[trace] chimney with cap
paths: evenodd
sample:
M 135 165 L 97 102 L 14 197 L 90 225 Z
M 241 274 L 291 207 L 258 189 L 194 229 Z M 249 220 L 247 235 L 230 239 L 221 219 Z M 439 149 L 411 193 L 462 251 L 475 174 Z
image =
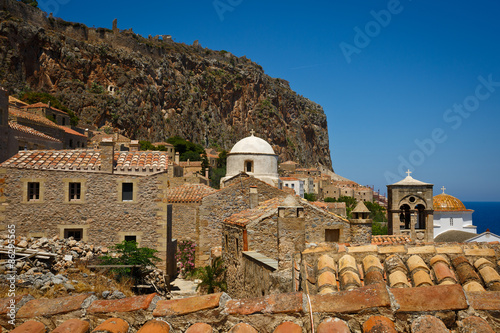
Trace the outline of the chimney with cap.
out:
M 250 186 L 250 195 L 249 193 L 250 199 L 250 207 L 251 209 L 255 208 L 259 205 L 258 194 L 257 186 Z

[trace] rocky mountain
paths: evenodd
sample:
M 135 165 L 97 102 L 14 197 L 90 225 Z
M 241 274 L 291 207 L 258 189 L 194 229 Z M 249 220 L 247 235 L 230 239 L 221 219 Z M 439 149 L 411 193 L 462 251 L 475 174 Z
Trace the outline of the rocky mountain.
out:
M 321 106 L 292 91 L 287 81 L 266 75 L 261 66 L 244 57 L 237 57 L 226 51 L 216 51 L 204 48 L 196 42 L 192 45 L 174 42 L 170 36 L 141 37 L 130 30 L 119 30 L 115 20 L 112 30 L 103 28 L 91 28 L 79 23 L 68 22 L 43 12 L 38 9 L 14 0 L 0 0 L 0 84 L 13 95 L 27 89 L 47 92 L 55 96 L 80 117 L 79 127 L 98 128 L 109 126 L 134 139 L 162 141 L 171 136 L 177 135 L 207 146 L 230 149 L 235 142 L 248 135 L 251 129 L 270 142 L 282 161 L 291 159 L 311 167 L 320 163 L 331 169 L 331 164 L 326 117 Z

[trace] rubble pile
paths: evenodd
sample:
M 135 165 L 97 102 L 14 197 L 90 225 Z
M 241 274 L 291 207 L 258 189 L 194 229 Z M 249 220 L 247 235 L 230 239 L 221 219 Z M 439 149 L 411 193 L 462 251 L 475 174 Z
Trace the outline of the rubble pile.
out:
M 14 241 L 16 257 L 16 285 L 35 288 L 43 291 L 55 285 L 62 285 L 67 292 L 74 291 L 79 281 L 75 280 L 69 281 L 66 273 L 74 273 L 86 268 L 87 265 L 95 264 L 98 257 L 109 254 L 113 255 L 107 247 L 89 244 L 83 241 L 77 241 L 72 237 L 63 239 L 56 236 L 52 238 L 19 237 Z M 143 284 L 153 285 L 154 290 L 162 294 L 166 292 L 168 286 L 162 270 L 152 267 L 144 278 Z M 10 272 L 7 259 L 9 241 L 6 235 L 0 237 L 0 280 L 4 280 Z M 87 273 L 82 273 L 82 277 L 87 277 Z

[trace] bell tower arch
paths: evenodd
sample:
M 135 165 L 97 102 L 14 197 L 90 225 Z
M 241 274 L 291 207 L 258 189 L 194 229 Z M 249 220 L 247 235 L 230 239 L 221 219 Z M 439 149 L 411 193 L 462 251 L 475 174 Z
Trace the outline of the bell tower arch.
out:
M 397 235 L 403 234 L 418 242 L 430 242 L 434 240 L 433 209 L 433 184 L 425 183 L 415 179 L 409 175 L 412 173 L 408 170 L 408 176 L 404 179 L 392 185 L 387 185 L 388 191 L 388 234 Z

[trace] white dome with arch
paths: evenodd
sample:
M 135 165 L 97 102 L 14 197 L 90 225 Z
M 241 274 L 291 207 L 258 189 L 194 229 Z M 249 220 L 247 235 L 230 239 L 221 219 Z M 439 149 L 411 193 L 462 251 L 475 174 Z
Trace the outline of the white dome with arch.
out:
M 223 188 L 225 182 L 235 176 L 244 173 L 259 179 L 273 186 L 278 186 L 279 182 L 278 169 L 278 158 L 270 144 L 261 138 L 254 136 L 253 131 L 251 135 L 237 142 L 230 151 L 227 156 L 226 176 L 220 180 Z
M 230 153 L 251 153 L 276 154 L 270 144 L 261 138 L 257 137 L 252 134 L 252 135 L 241 140 L 236 143 L 231 150 Z

